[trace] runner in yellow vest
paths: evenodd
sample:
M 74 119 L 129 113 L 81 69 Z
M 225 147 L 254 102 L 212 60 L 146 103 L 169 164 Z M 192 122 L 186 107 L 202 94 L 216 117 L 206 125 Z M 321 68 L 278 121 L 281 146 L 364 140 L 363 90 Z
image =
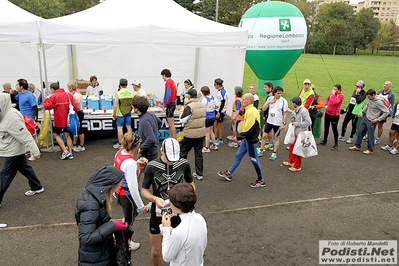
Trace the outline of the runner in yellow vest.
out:
M 310 109 L 309 108 L 314 99 L 314 92 L 311 88 L 311 82 L 309 79 L 305 79 L 303 83 L 303 87 L 298 96 L 301 98 L 302 104 L 306 109 Z
M 127 129 L 127 132 L 132 133 L 131 122 L 131 111 L 132 109 L 131 102 L 134 96 L 133 92 L 127 89 L 128 80 L 124 79 L 120 79 L 119 86 L 119 91 L 116 93 L 115 98 L 113 114 L 113 120 L 116 120 L 117 128 L 118 143 L 112 146 L 117 149 L 123 148 L 121 143 L 123 136 L 123 126 L 125 125 Z

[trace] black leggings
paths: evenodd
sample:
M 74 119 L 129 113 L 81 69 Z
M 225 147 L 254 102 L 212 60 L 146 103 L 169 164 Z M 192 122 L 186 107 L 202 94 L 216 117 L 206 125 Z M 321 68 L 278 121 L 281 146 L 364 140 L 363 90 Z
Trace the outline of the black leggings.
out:
M 131 228 L 133 227 L 133 223 L 137 215 L 138 215 L 137 208 L 136 204 L 135 204 L 131 195 L 118 195 L 118 202 L 122 207 L 124 216 L 126 221 Z M 126 230 L 126 236 L 130 239 L 132 235 L 132 231 L 130 230 Z
M 324 142 L 327 142 L 328 135 L 330 126 L 330 122 L 331 124 L 334 136 L 334 141 L 335 145 L 338 145 L 338 126 L 339 116 L 333 116 L 326 113 L 325 116 L 325 123 L 324 138 Z
M 351 131 L 350 138 L 354 138 L 353 137 L 356 132 L 358 119 L 358 116 L 351 113 L 347 113 L 344 119 L 342 126 L 342 131 L 341 136 L 345 136 L 345 135 L 347 128 L 348 123 L 352 120 L 352 127 Z

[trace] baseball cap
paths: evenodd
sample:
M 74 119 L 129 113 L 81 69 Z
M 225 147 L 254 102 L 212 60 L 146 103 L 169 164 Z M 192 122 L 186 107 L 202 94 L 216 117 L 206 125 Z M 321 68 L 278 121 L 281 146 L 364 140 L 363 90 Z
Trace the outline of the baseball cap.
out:
M 301 105 L 302 103 L 301 98 L 297 96 L 296 96 L 294 97 L 290 100 L 290 101 L 297 104 L 297 105 Z
M 177 140 L 173 138 L 168 138 L 164 140 L 162 144 L 162 150 L 165 154 L 166 158 L 169 162 L 175 162 L 179 160 L 180 158 L 180 148 L 179 144 Z
M 193 98 L 197 98 L 197 91 L 193 88 L 192 88 L 188 90 L 187 93 L 189 95 Z
M 307 84 L 305 83 L 311 84 L 311 81 L 309 79 L 305 79 L 303 82 L 303 84 Z
M 137 86 L 141 86 L 141 82 L 138 80 L 134 80 L 132 84 L 133 85 Z

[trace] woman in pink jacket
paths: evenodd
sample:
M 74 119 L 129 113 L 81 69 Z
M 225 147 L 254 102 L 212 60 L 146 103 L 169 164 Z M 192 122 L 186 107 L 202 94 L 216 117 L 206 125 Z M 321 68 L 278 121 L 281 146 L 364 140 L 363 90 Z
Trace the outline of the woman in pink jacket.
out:
M 344 99 L 344 96 L 341 91 L 341 84 L 336 84 L 333 89 L 331 94 L 327 98 L 325 103 L 326 111 L 325 116 L 325 120 L 324 139 L 318 144 L 323 145 L 327 145 L 327 141 L 330 125 L 331 124 L 334 136 L 334 146 L 330 149 L 337 152 L 338 148 L 338 124 L 340 112 L 340 108 L 342 103 Z

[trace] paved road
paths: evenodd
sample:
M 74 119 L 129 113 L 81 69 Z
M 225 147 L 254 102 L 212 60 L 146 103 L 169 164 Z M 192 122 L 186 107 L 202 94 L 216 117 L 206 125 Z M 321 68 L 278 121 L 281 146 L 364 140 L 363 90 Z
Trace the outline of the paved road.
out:
M 340 142 L 340 151 L 332 152 L 329 146 L 319 147 L 319 156 L 304 160 L 302 172 L 291 173 L 280 163 L 288 157 L 288 150 L 281 146 L 276 162 L 269 161 L 267 155 L 261 159 L 262 168 L 268 187 L 254 190 L 247 185 L 255 179 L 255 171 L 246 156 L 234 174 L 232 183 L 222 180 L 215 174 L 219 170 L 225 170 L 231 165 L 236 150 L 223 145 L 219 151 L 204 155 L 205 175 L 204 181 L 196 181 L 198 192 L 197 211 L 203 213 L 208 225 L 208 245 L 205 256 L 205 265 L 294 265 L 318 265 L 318 241 L 334 239 L 377 239 L 390 240 L 399 238 L 399 213 L 398 156 L 391 155 L 377 147 L 374 155 L 370 156 L 347 150 L 348 145 Z M 19 173 L 5 196 L 0 213 L 0 223 L 8 223 L 10 227 L 0 230 L 0 265 L 76 265 L 78 244 L 74 213 L 77 195 L 84 186 L 91 173 L 101 164 L 112 163 L 115 152 L 111 145 L 111 139 L 100 142 L 89 141 L 86 152 L 74 154 L 75 159 L 64 161 L 58 160 L 59 154 L 43 154 L 42 158 L 32 164 L 46 190 L 41 194 L 29 198 L 22 195 L 28 188 L 26 180 Z M 144 214 L 136 221 L 134 241 L 142 243 L 142 247 L 133 253 L 134 265 L 149 265 L 148 214 Z M 123 216 L 120 207 L 113 203 L 112 218 L 119 219 Z M 194 162 L 193 154 L 189 154 L 189 161 Z M 386 124 L 384 137 L 389 130 Z M 387 143 L 387 136 L 381 142 Z M 332 135 L 328 140 L 332 145 Z M 0 160 L 1 166 L 5 160 Z

